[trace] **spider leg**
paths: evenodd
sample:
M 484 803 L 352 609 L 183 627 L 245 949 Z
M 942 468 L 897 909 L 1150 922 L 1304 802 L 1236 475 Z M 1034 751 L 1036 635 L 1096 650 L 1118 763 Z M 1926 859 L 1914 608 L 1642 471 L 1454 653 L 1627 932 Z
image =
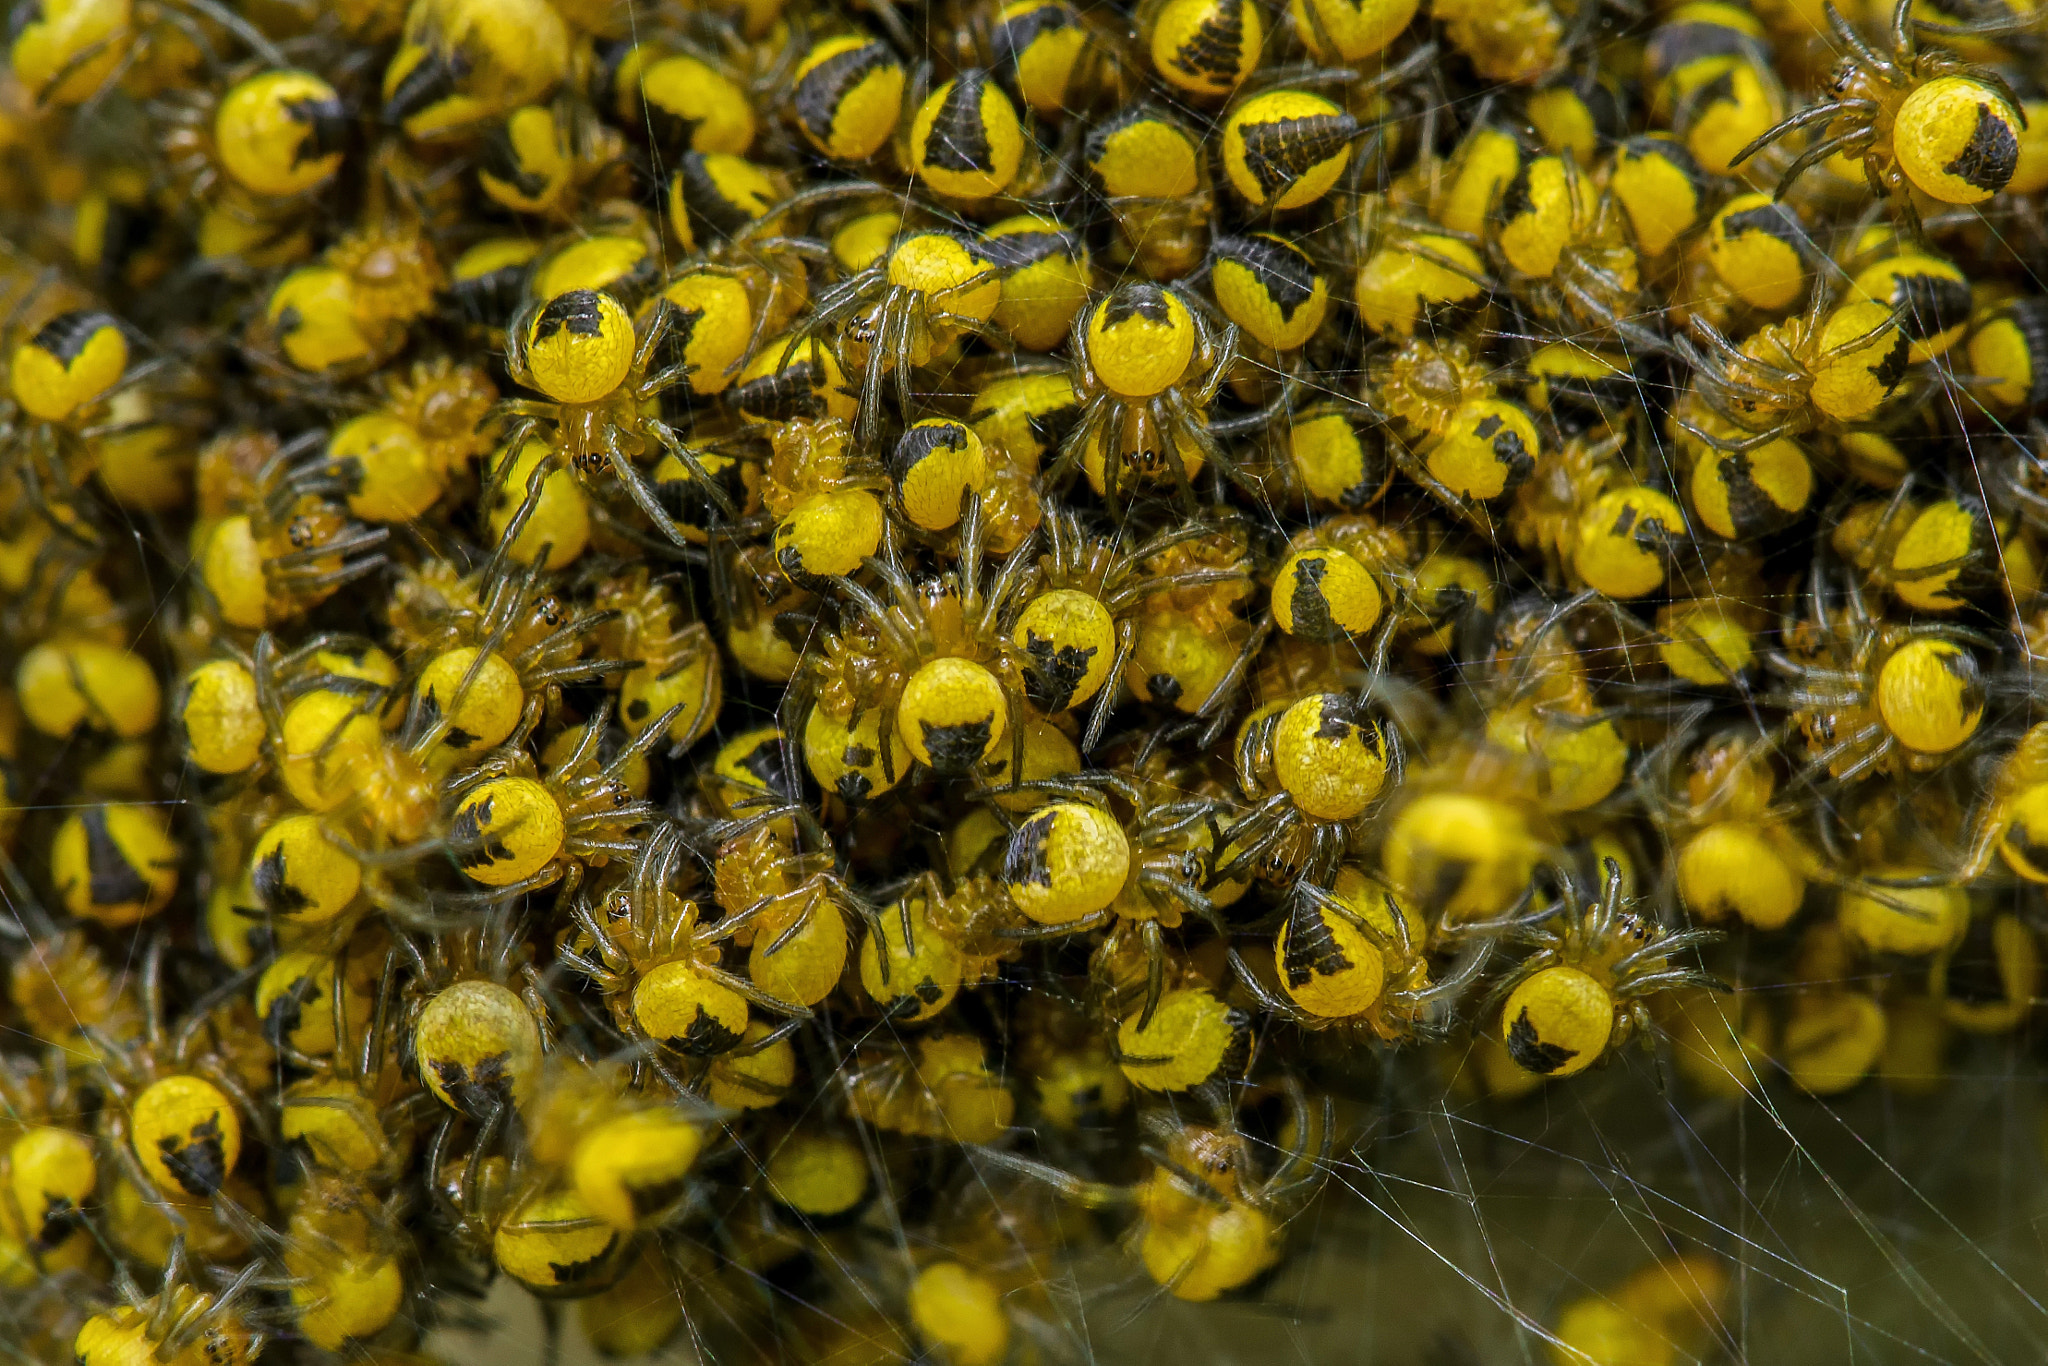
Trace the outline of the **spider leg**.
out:
M 1825 350 L 1816 358 L 1815 367 L 1864 347 L 1887 333 L 1898 329 L 1901 317 L 1909 305 L 1904 301 L 1891 308 L 1884 320 L 1862 333 Z
M 715 479 L 703 464 L 699 456 L 670 424 L 658 418 L 642 418 L 643 427 L 671 454 L 680 462 L 703 487 L 705 495 L 728 520 L 739 521 L 739 511 L 728 493 Z
M 815 1016 L 808 1007 L 781 999 L 753 984 L 749 979 L 714 966 L 700 965 L 697 970 L 704 976 L 734 992 L 753 1004 L 792 1021 L 808 1020 Z
M 1860 155 L 1874 144 L 1876 135 L 1872 129 L 1862 128 L 1819 141 L 1802 150 L 1788 165 L 1780 177 L 1774 191 L 1774 197 L 1782 199 L 1796 180 L 1807 170 L 1841 152 L 1852 152 Z
M 1137 1027 L 1141 1031 L 1149 1026 L 1164 988 L 1164 971 L 1166 951 L 1161 928 L 1156 920 L 1146 920 L 1139 931 L 1146 958 L 1146 979 L 1145 996 Z
M 1831 36 L 1851 53 L 1859 61 L 1890 81 L 1900 73 L 1897 66 L 1870 47 L 1855 28 L 1843 17 L 1830 0 L 1824 0 L 1823 11 Z
M 1789 424 L 1780 424 L 1760 434 L 1739 439 L 1706 431 L 1686 419 L 1680 418 L 1677 425 L 1688 435 L 1717 451 L 1732 454 L 1746 454 L 1762 448 L 1790 433 Z
M 878 437 L 880 428 L 883 384 L 886 368 L 883 357 L 889 353 L 891 341 L 891 324 L 895 314 L 892 304 L 896 294 L 893 288 L 880 305 L 875 338 L 868 344 L 868 354 L 862 369 L 858 411 L 856 419 L 856 434 L 862 449 L 872 449 Z
M 657 295 L 652 315 L 645 330 L 636 343 L 629 373 L 645 375 L 659 346 L 669 335 L 681 311 L 666 297 Z
M 1136 623 L 1126 617 L 1117 623 L 1117 649 L 1109 670 L 1091 707 L 1088 722 L 1083 734 L 1080 749 L 1084 755 L 1093 751 L 1100 741 L 1102 733 L 1115 707 L 1125 670 L 1135 649 Z
M 1892 12 L 1890 30 L 1895 52 L 1901 55 L 1910 63 L 1917 53 L 1917 49 L 1911 13 L 1912 0 L 1899 0 Z
M 1236 979 L 1266 1012 L 1294 1023 L 1305 1024 L 1313 1018 L 1288 1001 L 1274 994 L 1260 981 L 1234 947 L 1227 951 L 1228 960 L 1235 972 Z
M 915 310 L 918 306 L 914 295 L 905 295 L 895 324 L 896 334 L 893 340 L 893 365 L 898 415 L 906 425 L 911 421 L 914 408 L 912 387 L 914 346 L 920 324 Z

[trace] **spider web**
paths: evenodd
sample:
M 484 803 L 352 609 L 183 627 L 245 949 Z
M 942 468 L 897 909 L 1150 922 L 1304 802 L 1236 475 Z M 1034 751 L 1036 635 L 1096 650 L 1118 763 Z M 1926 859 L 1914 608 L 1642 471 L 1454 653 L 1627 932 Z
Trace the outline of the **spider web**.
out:
M 1648 1264 L 1701 1255 L 1726 1273 L 1727 1292 L 1667 1342 L 1669 1362 L 2019 1362 L 2048 1356 L 2038 1044 L 2024 1034 L 1958 1039 L 1939 1076 L 1873 1079 L 1843 1098 L 1804 1097 L 1764 1062 L 1745 1102 L 1703 1096 L 1674 1074 L 1667 1049 L 1631 1050 L 1607 1068 L 1512 1099 L 1490 1098 L 1474 1086 L 1467 1043 L 1365 1049 L 1341 1081 L 1333 1150 L 1317 1160 L 1324 1186 L 1286 1228 L 1286 1260 L 1248 1294 L 1218 1304 L 1186 1305 L 1159 1291 L 1118 1241 L 1130 1213 L 1106 1215 L 1092 1237 L 1014 1243 L 1043 1286 L 1036 1337 L 1049 1359 L 1110 1362 L 1408 1363 L 1430 1366 L 1551 1361 L 1561 1315 L 1587 1297 L 1617 1304 L 1618 1287 Z M 770 1288 L 810 1323 L 839 1321 L 858 1335 L 865 1306 L 901 1319 L 901 1287 L 932 1249 L 895 1206 L 910 1195 L 872 1130 L 864 1132 L 877 1197 L 857 1236 L 818 1241 L 819 1286 Z M 501 1279 L 474 1326 L 442 1326 L 428 1346 L 453 1362 L 540 1360 L 539 1308 Z M 1991 496 L 1978 443 L 2021 439 L 1978 405 L 1946 359 L 1935 367 L 1962 446 L 1951 463 Z M 714 1340 L 717 1312 L 677 1276 L 688 1324 L 665 1355 L 683 1361 Z M 965 1156 L 961 1173 L 999 1201 L 1031 1205 L 1048 1199 Z M 721 737 L 774 717 L 773 698 L 740 692 L 721 721 Z M 748 1151 L 720 1171 L 728 1196 L 759 1184 L 768 1151 Z M 1308 394 L 1354 395 L 1358 375 L 1320 372 L 1303 378 Z M 29 889 L 17 879 L 3 889 L 15 927 L 35 933 Z M 562 1362 L 592 1359 L 582 1322 L 567 1312 Z M 1991 270 L 2044 290 L 2018 253 Z M 2028 719 L 2023 687 L 1985 726 Z M 1252 1139 L 1263 1166 L 1279 1162 L 1285 1144 L 1263 1134 Z M 1282 537 L 1299 523 L 1271 507 L 1251 509 Z M 818 1057 L 846 1063 L 853 1040 L 828 1037 Z M 138 931 L 117 970 L 135 973 L 145 940 Z M 161 605 L 184 590 L 168 579 L 146 585 Z M 1675 480 L 1676 454 L 1659 447 L 1649 459 Z M 863 1025 L 909 1044 L 917 1030 Z

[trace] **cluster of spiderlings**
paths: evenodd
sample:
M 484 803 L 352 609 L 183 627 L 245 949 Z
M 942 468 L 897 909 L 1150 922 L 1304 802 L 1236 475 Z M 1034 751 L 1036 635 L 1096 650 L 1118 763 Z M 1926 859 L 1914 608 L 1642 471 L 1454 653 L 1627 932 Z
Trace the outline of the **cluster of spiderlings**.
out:
M 0 97 L 0 750 L 8 992 L 0 1019 L 0 1349 L 34 1361 L 405 1361 L 499 1274 L 582 1315 L 601 1351 L 642 1355 L 687 1332 L 705 1359 L 1024 1361 L 1060 1339 L 1047 1259 L 1129 1256 L 1181 1300 L 1255 1292 L 1351 1131 L 1337 1116 L 1408 1056 L 1490 1105 L 1643 1049 L 1714 1100 L 1937 1078 L 1952 1036 L 2019 1029 L 2038 990 L 2037 887 L 2048 882 L 2048 722 L 2034 723 L 2048 472 L 2048 33 L 2032 8 L 1513 0 L 1021 1 L 15 0 Z M 1660 1361 L 1713 1313 L 1726 1273 L 1694 1257 L 1565 1308 L 1559 1360 Z

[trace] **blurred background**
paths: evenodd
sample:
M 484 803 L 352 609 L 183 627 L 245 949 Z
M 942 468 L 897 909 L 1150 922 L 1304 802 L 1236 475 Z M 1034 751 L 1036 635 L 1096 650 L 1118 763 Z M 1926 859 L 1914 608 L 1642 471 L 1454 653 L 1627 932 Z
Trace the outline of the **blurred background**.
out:
M 1371 1089 L 1380 1099 L 1346 1108 L 1340 1123 L 1364 1138 L 1331 1154 L 1324 1196 L 1289 1228 L 1287 1261 L 1250 1296 L 1196 1308 L 1160 1295 L 1129 1253 L 1112 1244 L 1086 1256 L 1054 1290 L 1070 1318 L 1039 1358 L 1118 1363 L 1316 1363 L 1320 1366 L 1463 1366 L 1560 1360 L 1545 1336 L 1576 1303 L 1613 1303 L 1625 1281 L 1658 1263 L 1703 1259 L 1726 1276 L 1717 1305 L 1693 1320 L 1654 1362 L 1836 1363 L 2037 1362 L 2048 1358 L 2048 1270 L 2038 1066 L 2024 1042 L 1973 1039 L 1939 1076 L 1896 1076 L 1825 1103 L 1769 1079 L 1754 1102 L 1703 1101 L 1662 1073 L 1656 1054 L 1636 1050 L 1605 1070 L 1513 1100 L 1483 1099 L 1433 1076 L 1384 1074 Z M 489 1332 L 439 1333 L 432 1345 L 454 1362 L 520 1366 L 542 1362 L 541 1317 L 525 1292 L 500 1284 L 482 1306 L 497 1322 Z M 563 1366 L 597 1361 L 571 1306 L 564 1314 Z M 696 1360 L 686 1327 L 661 1355 L 670 1361 Z M 900 1359 L 889 1344 L 874 1342 L 873 1360 Z M 1435 1090 L 1436 1100 L 1404 1105 L 1400 1097 Z M 1129 1212 L 1109 1212 L 1108 1227 L 1125 1227 Z

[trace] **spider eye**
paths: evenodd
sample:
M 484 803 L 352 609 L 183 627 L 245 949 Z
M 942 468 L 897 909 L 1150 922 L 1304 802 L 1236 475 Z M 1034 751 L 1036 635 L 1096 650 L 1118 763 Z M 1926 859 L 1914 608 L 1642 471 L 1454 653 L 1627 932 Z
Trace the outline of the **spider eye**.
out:
M 1304 91 L 1276 89 L 1247 100 L 1225 122 L 1221 163 L 1231 184 L 1252 208 L 1283 212 L 1311 205 L 1328 194 L 1350 161 L 1359 123 L 1349 112 L 1327 99 Z
M 1901 168 L 1917 187 L 1936 200 L 1954 204 L 1974 204 L 1989 199 L 2007 185 L 2018 166 L 2021 130 L 2019 114 L 1996 89 L 1972 77 L 1953 75 L 1931 80 L 1909 95 L 1896 114 L 1892 146 Z

